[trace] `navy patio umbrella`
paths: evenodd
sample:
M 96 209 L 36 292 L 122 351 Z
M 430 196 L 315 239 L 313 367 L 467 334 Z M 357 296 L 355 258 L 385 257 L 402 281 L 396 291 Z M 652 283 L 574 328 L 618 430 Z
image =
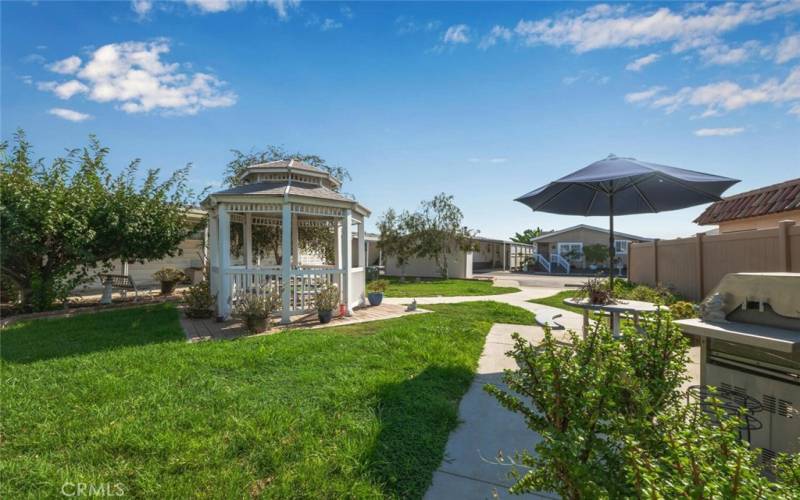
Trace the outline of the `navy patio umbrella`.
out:
M 519 197 L 515 200 L 528 205 L 532 210 L 564 215 L 609 216 L 609 266 L 610 284 L 613 291 L 614 231 L 614 215 L 653 213 L 684 208 L 720 200 L 720 194 L 740 180 L 611 155 L 606 158 Z

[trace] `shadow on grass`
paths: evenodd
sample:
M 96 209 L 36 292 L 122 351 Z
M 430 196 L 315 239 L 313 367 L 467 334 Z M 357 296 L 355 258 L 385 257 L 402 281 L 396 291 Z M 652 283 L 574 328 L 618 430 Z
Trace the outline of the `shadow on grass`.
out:
M 0 335 L 0 357 L 3 361 L 13 363 L 28 363 L 50 359 L 81 355 L 133 346 L 174 341 L 186 341 L 179 321 L 178 312 L 171 303 L 116 311 L 83 314 L 67 318 L 41 319 L 14 324 L 4 329 Z
M 398 498 L 422 498 L 431 483 L 434 471 L 440 466 L 449 435 L 458 425 L 458 404 L 472 381 L 473 373 L 462 367 L 448 367 L 432 366 L 405 382 L 385 385 L 379 391 L 379 402 L 375 410 L 381 421 L 381 430 L 368 458 L 368 469 L 375 481 L 382 485 L 386 496 Z

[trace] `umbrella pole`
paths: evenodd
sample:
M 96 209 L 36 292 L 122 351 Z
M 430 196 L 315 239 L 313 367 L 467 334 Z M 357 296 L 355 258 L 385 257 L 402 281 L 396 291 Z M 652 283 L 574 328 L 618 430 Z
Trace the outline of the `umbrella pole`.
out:
M 614 263 L 615 251 L 614 228 L 614 195 L 610 193 L 609 198 L 609 293 L 613 295 L 614 287 Z

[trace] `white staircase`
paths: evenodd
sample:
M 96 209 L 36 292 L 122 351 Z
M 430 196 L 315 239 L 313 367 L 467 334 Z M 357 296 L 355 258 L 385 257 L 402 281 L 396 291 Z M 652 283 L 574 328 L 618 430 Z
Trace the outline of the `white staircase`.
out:
M 550 257 L 551 259 L 551 263 L 564 268 L 565 272 L 569 275 L 571 268 L 570 262 L 562 256 L 556 253 L 552 253 Z

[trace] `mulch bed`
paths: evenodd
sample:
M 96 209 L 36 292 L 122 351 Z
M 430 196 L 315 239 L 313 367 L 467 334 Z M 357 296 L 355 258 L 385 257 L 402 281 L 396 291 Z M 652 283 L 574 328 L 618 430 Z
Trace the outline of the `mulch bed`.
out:
M 182 296 L 173 294 L 168 296 L 149 296 L 141 297 L 136 301 L 132 298 L 128 298 L 121 300 L 117 299 L 111 304 L 103 305 L 98 302 L 71 302 L 66 308 L 41 312 L 22 314 L 15 314 L 5 310 L 2 313 L 3 317 L 0 320 L 0 329 L 17 322 L 45 318 L 55 318 L 68 317 L 83 314 L 145 306 L 166 302 L 181 302 Z

